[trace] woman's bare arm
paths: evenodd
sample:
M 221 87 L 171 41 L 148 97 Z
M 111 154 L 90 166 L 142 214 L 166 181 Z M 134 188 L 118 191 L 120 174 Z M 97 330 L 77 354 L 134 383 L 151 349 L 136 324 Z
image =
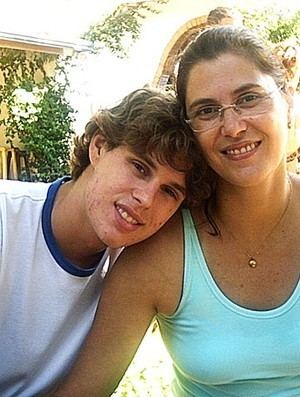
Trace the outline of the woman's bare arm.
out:
M 55 392 L 50 393 L 50 397 L 103 397 L 110 396 L 117 387 L 157 311 L 171 311 L 176 307 L 181 291 L 181 271 L 176 272 L 175 263 L 181 264 L 181 245 L 175 236 L 181 234 L 181 228 L 172 221 L 162 232 L 143 243 L 126 249 L 114 266 L 106 281 L 103 293 L 92 329 L 77 362 L 69 375 Z M 176 239 L 176 249 L 171 239 Z
M 138 272 L 120 258 L 120 262 L 113 269 L 106 282 L 101 300 L 93 326 L 83 350 L 77 362 L 70 375 L 56 393 L 60 396 L 67 397 L 100 397 L 110 396 L 117 386 L 133 357 L 143 337 L 155 314 L 155 308 L 151 301 L 151 291 L 147 291 L 147 285 L 142 285 Z M 131 256 L 124 253 L 124 257 Z

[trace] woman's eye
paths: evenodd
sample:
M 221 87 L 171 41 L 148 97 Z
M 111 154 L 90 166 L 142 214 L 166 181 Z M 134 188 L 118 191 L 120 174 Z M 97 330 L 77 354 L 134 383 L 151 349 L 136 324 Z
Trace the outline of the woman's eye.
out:
M 205 106 L 200 108 L 195 111 L 194 116 L 194 117 L 202 119 L 207 119 L 215 117 L 219 113 L 219 109 L 220 107 L 215 105 L 211 105 L 209 106 Z
M 236 102 L 237 105 L 245 105 L 245 106 L 249 105 L 253 105 L 262 98 L 262 95 L 261 95 L 257 93 L 247 93 L 249 94 L 245 94 L 239 98 Z

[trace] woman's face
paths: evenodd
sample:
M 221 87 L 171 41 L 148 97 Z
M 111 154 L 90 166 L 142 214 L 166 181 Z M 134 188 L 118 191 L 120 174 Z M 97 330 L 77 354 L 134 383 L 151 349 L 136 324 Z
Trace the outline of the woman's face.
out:
M 186 111 L 188 118 L 193 120 L 194 117 L 211 118 L 211 113 L 215 112 L 217 122 L 213 128 L 205 130 L 206 127 L 211 127 L 210 121 L 205 120 L 200 122 L 201 132 L 196 133 L 208 163 L 221 178 L 228 183 L 243 186 L 249 186 L 262 181 L 265 177 L 281 167 L 285 167 L 287 139 L 288 105 L 285 95 L 278 88 L 273 78 L 263 73 L 252 63 L 245 58 L 234 54 L 226 53 L 215 59 L 201 62 L 192 68 L 188 77 L 186 95 Z M 233 102 L 242 107 L 241 113 L 232 106 Z M 221 112 L 215 111 L 219 107 L 229 107 Z

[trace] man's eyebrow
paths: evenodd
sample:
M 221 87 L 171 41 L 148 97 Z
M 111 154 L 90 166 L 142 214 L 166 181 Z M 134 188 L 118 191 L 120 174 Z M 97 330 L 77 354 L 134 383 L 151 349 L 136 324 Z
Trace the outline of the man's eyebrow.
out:
M 144 156 L 140 156 L 153 170 L 157 170 L 157 166 L 150 155 L 142 155 Z M 169 185 L 173 187 L 175 189 L 179 191 L 180 191 L 181 194 L 185 196 L 186 194 L 186 190 L 185 186 L 182 185 L 177 183 L 178 182 L 170 182 Z
M 142 160 L 146 162 L 152 169 L 157 170 L 157 167 L 155 163 L 150 155 L 144 154 L 146 155 L 139 156 L 141 159 Z
M 183 186 L 177 183 L 172 183 L 171 181 L 170 186 L 171 186 L 177 190 L 180 191 L 183 196 L 186 196 L 186 188 Z

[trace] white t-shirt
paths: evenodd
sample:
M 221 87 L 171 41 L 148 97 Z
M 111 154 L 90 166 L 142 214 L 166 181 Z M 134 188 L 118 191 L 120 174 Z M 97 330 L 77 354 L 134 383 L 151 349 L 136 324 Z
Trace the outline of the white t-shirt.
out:
M 109 252 L 106 250 L 98 266 L 90 269 L 82 269 L 77 267 L 63 257 L 56 243 L 52 232 L 50 219 L 55 196 L 59 187 L 66 179 L 65 178 L 50 184 L 0 180 L 0 330 L 0 397 L 33 397 L 52 386 L 65 375 L 73 362 L 92 323 L 100 295 L 103 278 L 107 270 Z

